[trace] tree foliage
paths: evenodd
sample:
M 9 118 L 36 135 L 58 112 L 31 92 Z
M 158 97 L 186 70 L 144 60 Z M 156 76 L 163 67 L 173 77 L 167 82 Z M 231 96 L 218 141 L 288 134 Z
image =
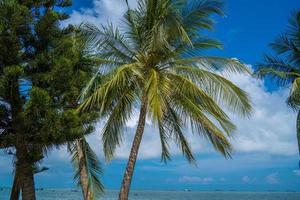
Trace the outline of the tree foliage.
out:
M 148 116 L 158 127 L 162 150 L 162 160 L 167 161 L 170 157 L 168 142 L 172 140 L 178 145 L 182 152 L 190 162 L 194 163 L 195 159 L 186 136 L 186 128 L 191 127 L 193 133 L 198 134 L 209 140 L 215 148 L 226 157 L 230 156 L 232 150 L 228 137 L 235 130 L 235 126 L 222 108 L 224 106 L 230 111 L 246 115 L 250 113 L 251 107 L 248 95 L 242 90 L 219 74 L 219 72 L 247 73 L 248 69 L 236 59 L 206 56 L 202 51 L 212 48 L 220 48 L 221 44 L 213 39 L 207 37 L 203 34 L 203 30 L 211 30 L 213 26 L 212 14 L 222 15 L 222 3 L 217 0 L 208 1 L 156 0 L 140 0 L 136 9 L 128 9 L 123 18 L 126 26 L 122 27 L 122 31 L 110 25 L 98 28 L 90 24 L 83 25 L 83 33 L 88 36 L 97 50 L 95 54 L 101 61 L 101 68 L 103 72 L 102 79 L 96 90 L 87 95 L 80 108 L 83 112 L 95 108 L 100 109 L 102 117 L 107 118 L 103 131 L 103 142 L 105 155 L 109 159 L 113 157 L 116 147 L 121 144 L 127 120 L 132 116 L 133 109 L 140 103 L 142 96 L 147 96 Z
M 0 121 L 0 148 L 9 148 L 16 158 L 16 166 L 18 170 L 19 180 L 22 190 L 23 199 L 35 199 L 34 195 L 27 191 L 27 187 L 34 193 L 34 186 L 33 175 L 35 171 L 35 164 L 41 160 L 51 148 L 65 144 L 92 132 L 93 128 L 93 123 L 98 116 L 95 112 L 78 113 L 77 110 L 79 94 L 88 81 L 97 70 L 97 63 L 86 53 L 90 51 L 86 46 L 87 40 L 78 34 L 77 29 L 71 26 L 62 29 L 59 23 L 69 17 L 59 9 L 72 5 L 69 0 L 39 1 L 24 0 L 20 1 L 14 0 L 0 1 Z

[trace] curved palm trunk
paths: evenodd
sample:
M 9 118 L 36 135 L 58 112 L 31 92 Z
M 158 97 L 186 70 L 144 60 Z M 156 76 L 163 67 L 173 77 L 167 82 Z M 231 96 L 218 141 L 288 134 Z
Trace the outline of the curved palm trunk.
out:
M 80 184 L 82 189 L 84 200 L 92 200 L 92 195 L 89 186 L 88 179 L 88 175 L 87 170 L 85 165 L 85 161 L 83 149 L 82 144 L 79 138 L 74 142 L 76 143 L 76 147 L 78 154 L 78 161 L 80 173 Z
M 19 200 L 20 192 L 20 188 L 21 190 L 20 185 L 18 179 L 18 170 L 16 166 L 16 170 L 15 174 L 12 188 L 10 196 L 10 200 Z
M 123 179 L 122 184 L 119 195 L 119 200 L 126 200 L 128 199 L 129 191 L 133 174 L 136 161 L 140 144 L 141 142 L 144 130 L 146 117 L 147 111 L 147 98 L 145 95 L 142 99 L 140 112 L 138 124 L 133 142 L 130 154 L 125 173 Z
M 296 129 L 297 133 L 298 146 L 299 152 L 299 156 L 300 154 L 300 110 L 298 111 L 297 122 L 297 131 Z M 299 169 L 300 167 L 300 160 L 299 162 Z

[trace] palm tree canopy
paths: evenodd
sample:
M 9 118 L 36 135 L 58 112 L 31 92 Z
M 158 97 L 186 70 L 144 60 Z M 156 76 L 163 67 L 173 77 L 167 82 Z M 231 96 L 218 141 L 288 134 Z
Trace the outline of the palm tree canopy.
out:
M 279 86 L 286 86 L 291 84 L 290 95 L 288 98 L 288 104 L 294 109 L 298 110 L 300 105 L 300 10 L 294 14 L 294 15 L 290 20 L 290 25 L 288 31 L 284 34 L 283 34 L 278 38 L 270 45 L 277 55 L 278 56 L 265 56 L 265 62 L 258 64 L 258 68 L 256 73 L 259 77 L 263 77 L 267 76 L 277 81 Z
M 103 131 L 103 141 L 105 154 L 108 159 L 112 158 L 116 147 L 120 145 L 127 120 L 131 117 L 135 106 L 140 103 L 142 97 L 148 100 L 148 116 L 158 127 L 162 150 L 162 161 L 170 160 L 169 145 L 170 138 L 176 143 L 190 162 L 196 161 L 186 138 L 185 128 L 190 127 L 193 133 L 198 134 L 209 140 L 217 150 L 227 157 L 231 155 L 231 146 L 227 137 L 235 130 L 235 126 L 222 108 L 223 107 L 234 113 L 238 113 L 245 116 L 249 114 L 251 110 L 250 100 L 246 93 L 230 81 L 221 76 L 219 72 L 247 73 L 248 69 L 236 59 L 208 56 L 203 55 L 203 50 L 214 48 L 221 48 L 221 43 L 205 36 L 200 31 L 212 29 L 214 21 L 209 17 L 214 14 L 222 15 L 222 3 L 217 0 L 208 1 L 204 0 L 191 1 L 183 0 L 140 0 L 136 9 L 128 9 L 123 18 L 124 25 L 121 30 L 114 29 L 112 25 L 104 26 L 100 29 L 89 24 L 83 24 L 83 34 L 87 34 L 94 43 L 99 61 L 101 60 L 101 83 L 97 82 L 98 86 L 90 92 L 86 92 L 87 96 L 80 106 L 81 111 L 97 108 L 101 110 L 101 115 L 107 119 Z
M 94 130 L 94 124 L 98 118 L 98 112 L 90 111 L 91 112 L 79 113 L 79 114 L 82 119 L 81 126 L 84 127 L 82 131 L 83 131 L 82 138 L 72 141 L 68 142 L 67 146 L 72 158 L 71 161 L 73 166 L 74 172 L 74 180 L 77 182 L 78 186 L 81 186 L 82 190 L 86 190 L 89 194 L 88 196 L 84 196 L 84 199 L 94 199 L 98 198 L 102 195 L 104 191 L 104 187 L 101 179 L 102 173 L 102 169 L 101 164 L 96 154 L 85 139 L 85 135 L 91 134 Z M 89 46 L 88 38 L 86 38 L 80 33 L 80 29 L 76 27 L 72 38 L 72 43 L 73 51 L 77 53 L 77 57 L 78 59 L 75 67 L 74 72 L 76 76 L 73 77 L 74 86 L 76 82 L 79 88 L 83 89 L 82 85 L 84 85 L 89 82 L 95 72 L 97 72 L 97 66 L 98 62 L 97 58 L 93 56 L 91 52 L 92 50 Z M 82 92 L 73 87 L 65 98 L 69 103 L 73 107 L 77 108 L 79 100 L 78 97 Z M 87 187 L 84 186 L 82 179 L 86 179 Z

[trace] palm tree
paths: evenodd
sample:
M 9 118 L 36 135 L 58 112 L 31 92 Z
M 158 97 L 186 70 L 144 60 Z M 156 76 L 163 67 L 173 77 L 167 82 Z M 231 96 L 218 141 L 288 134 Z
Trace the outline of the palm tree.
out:
M 287 102 L 289 106 L 298 112 L 296 129 L 297 131 L 298 147 L 300 153 L 300 89 L 300 10 L 298 10 L 290 20 L 290 25 L 288 31 L 282 35 L 278 38 L 272 43 L 270 45 L 277 55 L 278 56 L 265 56 L 265 62 L 258 64 L 258 68 L 255 73 L 259 77 L 268 77 L 275 80 L 279 86 L 286 86 L 290 85 L 290 93 Z M 299 166 L 300 168 L 300 161 Z
M 102 182 L 99 178 L 99 174 L 102 174 L 101 166 L 96 154 L 94 152 L 85 139 L 86 138 L 82 138 L 75 141 L 75 142 L 68 144 L 68 148 L 72 156 L 72 163 L 75 171 L 74 178 L 82 190 L 84 200 L 92 200 L 99 196 L 103 193 L 104 189 Z
M 113 157 L 116 147 L 120 145 L 126 123 L 131 116 L 136 105 L 140 105 L 139 118 L 130 154 L 119 195 L 119 199 L 123 200 L 128 199 L 128 195 L 140 144 L 144 131 L 146 117 L 152 120 L 158 127 L 162 151 L 161 159 L 165 162 L 170 159 L 169 144 L 170 140 L 174 140 L 190 163 L 195 163 L 195 158 L 186 137 L 185 128 L 191 127 L 191 131 L 209 140 L 217 151 L 226 157 L 231 157 L 232 148 L 228 139 L 236 127 L 221 107 L 226 107 L 229 111 L 238 113 L 244 116 L 250 114 L 251 106 L 247 94 L 217 72 L 247 73 L 248 69 L 236 59 L 208 56 L 204 55 L 202 50 L 213 48 L 221 48 L 220 43 L 203 35 L 201 30 L 212 29 L 213 21 L 209 16 L 216 14 L 222 15 L 222 3 L 217 0 L 206 1 L 160 0 L 140 0 L 136 9 L 128 9 L 124 16 L 125 27 L 122 32 L 112 27 L 112 25 L 104 26 L 100 29 L 87 23 L 83 28 L 83 33 L 88 35 L 96 48 L 97 55 L 102 61 L 101 68 L 103 75 L 97 89 L 82 102 L 79 110 L 84 111 L 96 108 L 100 109 L 101 116 L 106 120 L 103 130 L 103 146 L 105 155 L 108 160 Z
M 102 182 L 99 177 L 102 175 L 102 171 L 101 164 L 96 154 L 87 142 L 84 136 L 74 141 L 68 143 L 68 150 L 70 153 L 72 158 L 71 160 L 74 170 L 74 179 L 81 188 L 83 195 L 83 200 L 92 200 L 97 198 L 103 193 L 104 189 Z M 79 88 L 86 85 L 89 81 L 89 79 L 94 72 L 98 64 L 97 58 L 93 57 L 90 50 L 88 41 L 80 32 L 80 28 L 76 28 L 73 37 L 73 49 L 77 54 L 78 59 L 76 64 L 74 73 L 77 75 L 74 78 L 74 82 L 78 82 Z M 84 131 L 83 135 L 86 135 L 94 131 L 94 127 L 92 125 L 98 117 L 97 113 L 92 111 L 88 113 L 79 113 L 83 119 L 83 123 Z M 70 100 L 69 105 L 72 105 L 75 110 L 78 106 L 80 99 L 80 95 L 81 91 L 79 91 Z

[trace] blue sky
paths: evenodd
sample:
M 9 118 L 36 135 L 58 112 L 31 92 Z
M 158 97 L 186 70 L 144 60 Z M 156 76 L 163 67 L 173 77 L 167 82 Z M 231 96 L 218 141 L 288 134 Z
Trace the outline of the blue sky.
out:
M 212 190 L 216 189 L 231 190 L 300 190 L 300 172 L 298 168 L 298 154 L 296 145 L 295 126 L 295 114 L 285 106 L 285 99 L 288 93 L 286 88 L 276 89 L 270 82 L 265 83 L 245 75 L 234 75 L 227 77 L 249 93 L 254 103 L 255 111 L 250 119 L 242 119 L 232 116 L 237 125 L 238 129 L 236 136 L 232 141 L 235 151 L 232 160 L 226 160 L 212 150 L 211 146 L 200 138 L 193 136 L 189 138 L 196 153 L 198 161 L 198 166 L 189 166 L 176 147 L 171 147 L 173 155 L 172 160 L 166 165 L 160 162 L 160 150 L 155 128 L 148 122 L 137 164 L 132 187 L 136 189 L 166 189 L 175 190 L 189 188 L 196 190 Z M 300 0 L 226 0 L 225 5 L 226 18 L 217 17 L 216 29 L 208 35 L 223 42 L 225 50 L 211 50 L 209 54 L 238 58 L 251 67 L 262 59 L 263 53 L 271 53 L 268 44 L 287 28 L 287 22 L 291 12 L 300 7 Z M 73 1 L 73 7 L 67 10 L 72 15 L 68 22 L 78 24 L 85 20 L 99 25 L 111 21 L 116 25 L 121 25 L 119 19 L 124 9 L 124 5 L 115 0 L 87 0 L 85 1 Z M 65 148 L 51 152 L 43 164 L 51 169 L 36 176 L 37 187 L 64 188 L 75 187 L 72 178 L 72 169 Z M 136 124 L 136 115 L 128 123 L 128 130 L 124 139 L 124 145 L 118 150 L 117 158 L 110 163 L 104 164 L 104 182 L 106 187 L 115 189 L 119 188 L 132 138 L 132 133 Z M 0 186 L 10 186 L 12 179 L 12 162 L 10 157 L 0 152 Z M 99 122 L 96 133 L 88 138 L 94 148 L 102 159 L 100 136 L 101 124 Z M 134 0 L 130 4 L 135 5 Z

